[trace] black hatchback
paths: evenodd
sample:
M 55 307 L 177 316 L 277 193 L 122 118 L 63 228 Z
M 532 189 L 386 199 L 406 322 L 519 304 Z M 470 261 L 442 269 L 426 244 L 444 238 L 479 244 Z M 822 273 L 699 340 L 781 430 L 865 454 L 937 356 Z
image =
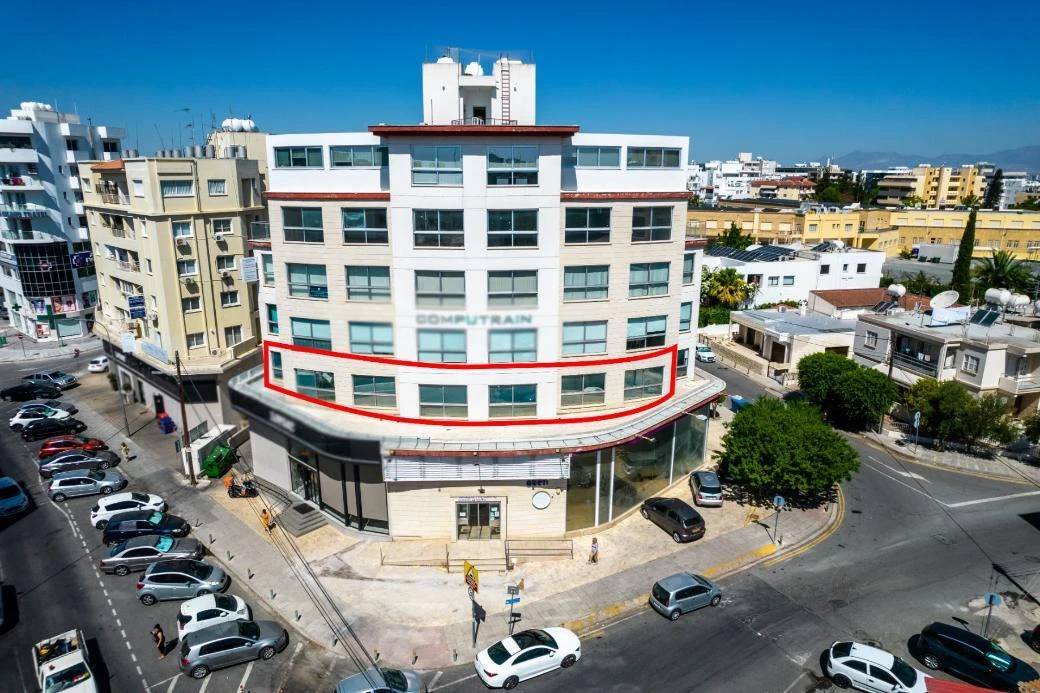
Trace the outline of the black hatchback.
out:
M 153 535 L 176 537 L 183 537 L 187 535 L 190 529 L 189 523 L 182 518 L 157 511 L 145 510 L 120 513 L 111 518 L 105 528 L 102 538 L 103 543 L 107 545 L 114 544 L 140 536 Z
M 32 441 L 59 435 L 74 434 L 84 431 L 88 427 L 82 422 L 75 418 L 56 419 L 49 418 L 29 422 L 21 429 L 21 439 L 28 441 Z
M 640 511 L 643 517 L 652 521 L 671 535 L 674 541 L 678 543 L 697 540 L 705 535 L 705 524 L 701 515 L 692 507 L 683 501 L 675 498 L 652 497 L 645 500 Z
M 929 669 L 940 669 L 982 686 L 1002 691 L 1017 692 L 1019 682 L 1035 680 L 1039 675 L 1033 667 L 1009 654 L 989 640 L 962 628 L 939 622 L 924 627 L 916 643 L 916 656 Z
M 61 396 L 61 391 L 55 385 L 30 382 L 23 382 L 4 389 L 0 393 L 0 399 L 5 400 L 26 401 L 36 399 L 53 399 Z

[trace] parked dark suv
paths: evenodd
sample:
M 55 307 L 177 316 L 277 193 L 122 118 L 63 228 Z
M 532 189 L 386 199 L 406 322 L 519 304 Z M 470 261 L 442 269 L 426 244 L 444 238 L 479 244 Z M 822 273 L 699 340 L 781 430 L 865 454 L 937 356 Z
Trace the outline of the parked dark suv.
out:
M 676 543 L 691 541 L 701 538 L 705 532 L 705 524 L 701 515 L 692 507 L 681 500 L 674 498 L 652 497 L 645 500 L 641 508 L 642 516 L 652 521 L 671 535 Z
M 103 543 L 107 545 L 115 544 L 135 537 L 147 535 L 156 535 L 176 537 L 183 537 L 187 535 L 191 526 L 182 518 L 157 511 L 148 510 L 124 512 L 116 515 L 111 518 L 105 528 L 102 538 Z
M 928 669 L 941 669 L 979 685 L 1001 691 L 1018 692 L 1018 682 L 1035 680 L 1040 674 L 1031 666 L 1009 654 L 987 639 L 957 626 L 936 622 L 924 628 L 916 644 L 916 655 Z

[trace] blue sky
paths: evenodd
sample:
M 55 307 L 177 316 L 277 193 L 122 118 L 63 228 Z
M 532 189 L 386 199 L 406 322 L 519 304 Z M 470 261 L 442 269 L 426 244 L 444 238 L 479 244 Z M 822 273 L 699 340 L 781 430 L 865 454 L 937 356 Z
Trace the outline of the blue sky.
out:
M 538 65 L 538 120 L 542 123 L 576 123 L 589 132 L 630 132 L 690 135 L 694 159 L 732 158 L 739 149 L 788 162 L 862 150 L 890 150 L 930 156 L 946 152 L 982 153 L 1040 143 L 1040 90 L 1035 89 L 1035 49 L 1040 3 L 894 2 L 657 2 L 383 2 L 141 2 L 9 2 L 4 10 L 4 25 L 27 28 L 10 46 L 0 76 L 0 107 L 5 111 L 25 100 L 42 101 L 92 117 L 95 123 L 128 127 L 129 143 L 150 154 L 161 145 L 157 129 L 168 147 L 188 143 L 187 114 L 176 110 L 190 107 L 199 127 L 229 115 L 250 115 L 267 132 L 356 131 L 376 122 L 409 123 L 421 121 L 420 66 L 432 46 L 531 50 Z

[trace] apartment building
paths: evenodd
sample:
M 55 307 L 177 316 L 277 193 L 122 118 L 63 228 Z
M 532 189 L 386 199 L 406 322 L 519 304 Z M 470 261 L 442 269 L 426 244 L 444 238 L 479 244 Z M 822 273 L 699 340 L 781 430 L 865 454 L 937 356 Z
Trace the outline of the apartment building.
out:
M 927 208 L 935 208 L 960 205 L 964 198 L 974 196 L 981 200 L 985 192 L 987 181 L 984 171 L 973 165 L 966 165 L 955 167 L 922 165 L 906 171 L 895 172 L 882 178 L 878 183 L 879 189 L 878 204 L 884 206 L 901 206 L 911 195 L 921 201 L 920 206 Z
M 815 183 L 806 178 L 798 177 L 792 177 L 773 180 L 752 180 L 750 184 L 750 197 L 760 199 L 775 199 L 801 201 L 811 200 L 815 190 Z
M 366 132 L 270 136 L 270 228 L 257 227 L 252 240 L 263 269 L 259 297 L 266 363 L 232 382 L 233 405 L 249 419 L 256 475 L 347 526 L 397 537 L 433 537 L 451 540 L 553 537 L 615 521 L 703 461 L 708 406 L 724 383 L 696 371 L 690 352 L 695 345 L 702 243 L 687 243 L 684 226 L 688 137 L 582 133 L 579 126 L 535 123 L 535 65 L 509 57 L 487 60 L 455 52 L 423 66 L 423 124 L 370 126 Z
M 44 103 L 26 102 L 0 122 L 0 298 L 0 302 L 9 309 L 11 327 L 39 341 L 55 341 L 87 335 L 93 328 L 97 302 L 97 284 L 83 207 L 80 181 L 76 171 L 77 162 L 88 159 L 119 160 L 124 129 L 81 124 L 79 115 L 59 112 Z
M 111 359 L 122 390 L 157 413 L 167 412 L 179 426 L 188 428 L 193 440 L 218 424 L 237 424 L 241 420 L 228 406 L 226 379 L 259 362 L 255 285 L 251 285 L 247 232 L 248 225 L 266 218 L 261 186 L 261 170 L 256 160 L 241 158 L 209 158 L 204 147 L 193 147 L 184 152 L 163 152 L 163 156 L 106 162 L 84 161 L 79 168 L 85 210 L 97 272 L 100 309 L 94 327 Z M 178 369 L 183 376 L 187 421 L 181 421 Z

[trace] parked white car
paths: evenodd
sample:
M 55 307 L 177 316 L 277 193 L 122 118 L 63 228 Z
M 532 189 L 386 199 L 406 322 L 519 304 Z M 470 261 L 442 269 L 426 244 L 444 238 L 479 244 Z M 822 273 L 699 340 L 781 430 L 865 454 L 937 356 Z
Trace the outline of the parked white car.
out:
M 27 410 L 19 410 L 9 421 L 9 427 L 15 430 L 21 430 L 28 423 L 48 418 L 59 419 L 65 419 L 71 417 L 68 411 L 43 407 L 43 408 Z
M 105 356 L 95 358 L 90 361 L 87 368 L 90 373 L 99 373 L 107 371 L 109 367 L 109 358 Z
M 251 620 L 251 609 L 241 597 L 225 594 L 208 594 L 187 600 L 182 604 L 177 619 L 178 637 L 182 638 L 189 633 L 211 626 L 238 620 Z
M 101 498 L 96 505 L 91 508 L 90 522 L 96 529 L 103 530 L 113 516 L 120 513 L 141 510 L 152 510 L 162 512 L 166 510 L 166 504 L 163 498 L 157 495 L 132 492 L 124 492 Z
M 498 642 L 478 653 L 475 659 L 475 669 L 478 676 L 488 687 L 512 690 L 520 682 L 559 668 L 568 668 L 581 658 L 580 640 L 576 634 L 565 628 L 551 627 L 523 631 Z
M 695 357 L 698 362 L 703 362 L 712 363 L 716 361 L 716 355 L 711 348 L 712 347 L 702 344 L 697 344 L 695 350 Z
M 843 689 L 851 687 L 864 691 L 882 691 L 894 693 L 927 693 L 926 675 L 887 651 L 860 643 L 847 641 L 838 641 L 833 643 L 826 653 L 825 673 L 837 687 Z

